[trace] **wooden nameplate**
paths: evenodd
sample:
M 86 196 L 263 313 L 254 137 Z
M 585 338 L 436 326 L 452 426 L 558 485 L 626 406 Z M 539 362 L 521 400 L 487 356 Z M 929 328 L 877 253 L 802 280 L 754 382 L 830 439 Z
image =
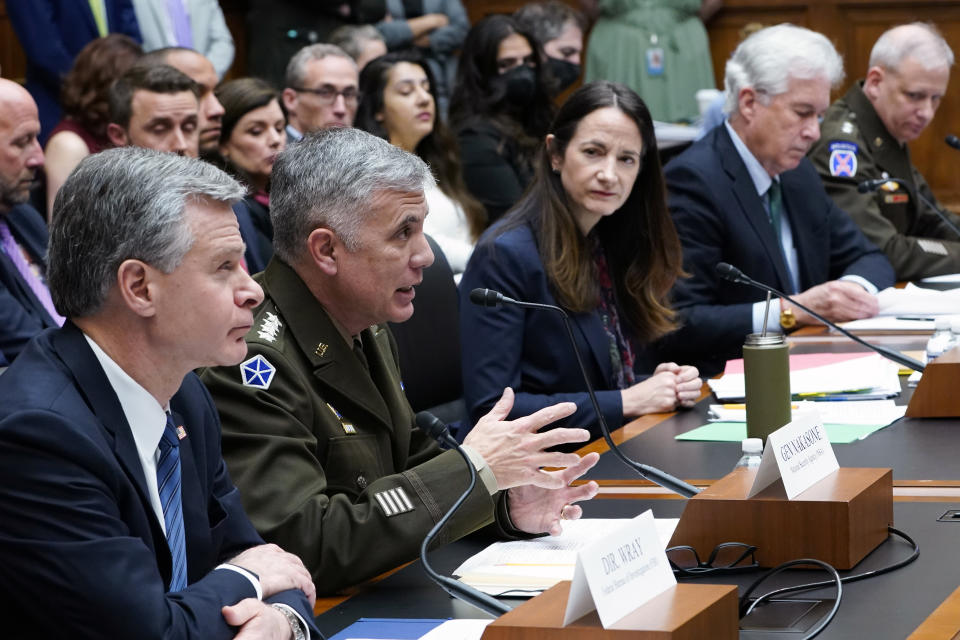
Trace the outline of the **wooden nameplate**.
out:
M 906 411 L 906 416 L 922 418 L 945 417 L 960 417 L 960 393 L 958 393 L 958 381 L 960 381 L 960 347 L 955 347 L 927 364 L 924 372 L 913 394 Z
M 612 628 L 604 629 L 595 610 L 565 627 L 563 621 L 571 582 L 564 580 L 543 593 L 503 615 L 486 627 L 481 640 L 700 640 L 704 638 L 715 640 L 737 640 L 739 632 L 737 589 L 733 585 L 678 584 L 639 607 L 616 623 Z
M 752 498 L 747 498 L 757 469 L 739 468 L 688 500 L 669 546 L 686 545 L 693 546 L 704 560 L 717 545 L 726 542 L 739 542 L 757 546 L 756 558 L 761 566 L 769 567 L 800 558 L 814 558 L 828 563 L 840 570 L 849 570 L 888 537 L 888 525 L 893 524 L 892 487 L 892 471 L 888 469 L 860 468 L 841 468 L 789 501 L 780 479 Z

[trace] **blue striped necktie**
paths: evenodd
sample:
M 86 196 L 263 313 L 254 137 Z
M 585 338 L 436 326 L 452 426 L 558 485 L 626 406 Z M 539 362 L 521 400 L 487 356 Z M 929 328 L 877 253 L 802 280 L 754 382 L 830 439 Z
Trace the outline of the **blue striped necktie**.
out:
M 169 592 L 177 592 L 187 587 L 187 574 L 186 551 L 181 496 L 181 468 L 178 436 L 171 414 L 167 413 L 166 427 L 159 443 L 160 455 L 157 467 L 157 477 L 160 500 L 164 516 L 167 541 L 172 556 L 172 570 Z

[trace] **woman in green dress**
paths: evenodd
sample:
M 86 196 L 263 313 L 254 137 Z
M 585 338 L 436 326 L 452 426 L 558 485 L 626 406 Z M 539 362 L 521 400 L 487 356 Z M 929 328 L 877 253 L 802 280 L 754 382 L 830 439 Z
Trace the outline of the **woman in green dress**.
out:
M 654 119 L 669 122 L 694 121 L 699 115 L 695 94 L 700 89 L 716 87 L 707 35 L 704 23 L 720 6 L 722 0 L 596 0 L 599 15 L 591 33 L 587 52 L 584 82 L 603 80 L 623 83 L 635 90 L 648 106 Z

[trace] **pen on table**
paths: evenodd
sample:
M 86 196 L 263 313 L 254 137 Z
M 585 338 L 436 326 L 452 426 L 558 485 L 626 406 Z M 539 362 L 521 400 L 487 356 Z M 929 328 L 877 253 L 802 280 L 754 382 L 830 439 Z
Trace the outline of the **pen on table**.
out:
M 923 317 L 901 316 L 897 316 L 894 320 L 913 321 L 925 321 L 932 322 L 937 319 L 933 317 Z
M 736 404 L 725 404 L 721 405 L 723 409 L 730 410 L 742 410 L 746 409 L 746 404 L 742 403 Z M 797 403 L 791 404 L 791 409 L 795 410 L 799 408 Z

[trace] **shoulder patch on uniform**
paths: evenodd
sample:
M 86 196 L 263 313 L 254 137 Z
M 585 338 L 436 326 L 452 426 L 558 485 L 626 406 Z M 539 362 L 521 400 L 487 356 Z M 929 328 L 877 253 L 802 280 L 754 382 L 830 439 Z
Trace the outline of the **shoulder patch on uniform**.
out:
M 852 178 L 856 175 L 858 164 L 857 154 L 859 146 L 855 143 L 847 141 L 834 141 L 829 144 L 830 155 L 828 164 L 831 175 L 837 177 L 848 177 Z
M 927 239 L 918 239 L 917 241 L 919 246 L 924 252 L 939 255 L 948 255 L 948 252 L 945 246 L 940 242 Z
M 260 323 L 258 329 L 258 338 L 272 343 L 276 340 L 279 329 L 283 326 L 278 317 L 273 312 L 267 311 Z
M 392 517 L 399 514 L 412 511 L 416 508 L 409 499 L 403 488 L 398 486 L 388 490 L 380 492 L 374 494 L 375 499 L 387 517 Z
M 276 368 L 266 360 L 263 356 L 258 354 L 240 364 L 243 385 L 264 390 L 268 389 L 276 372 Z

